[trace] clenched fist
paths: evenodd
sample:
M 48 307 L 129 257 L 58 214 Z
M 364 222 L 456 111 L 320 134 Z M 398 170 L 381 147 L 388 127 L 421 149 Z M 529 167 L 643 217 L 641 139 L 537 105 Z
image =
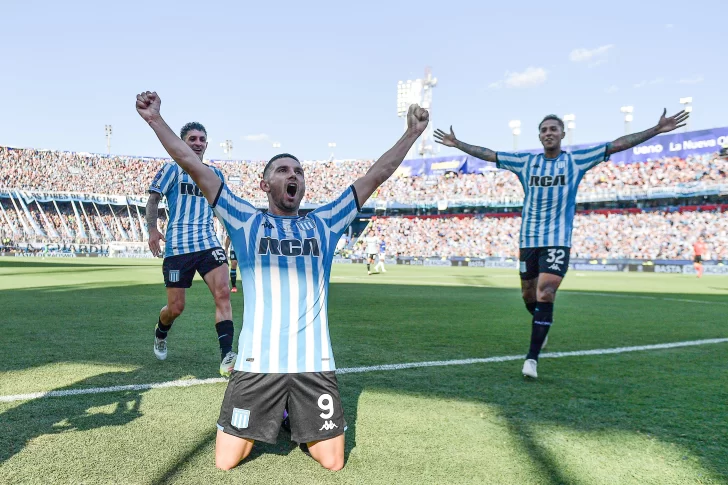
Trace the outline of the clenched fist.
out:
M 429 122 L 429 112 L 416 104 L 414 104 L 409 107 L 407 118 L 408 130 L 418 134 L 421 134 L 426 128 Z

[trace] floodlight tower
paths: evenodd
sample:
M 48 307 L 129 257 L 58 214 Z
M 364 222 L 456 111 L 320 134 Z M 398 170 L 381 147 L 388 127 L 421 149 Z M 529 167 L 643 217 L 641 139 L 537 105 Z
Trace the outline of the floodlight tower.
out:
M 630 125 L 633 120 L 633 116 L 634 106 L 623 106 L 620 111 L 624 114 L 625 130 L 625 135 L 631 133 Z
M 513 148 L 515 152 L 518 148 L 518 138 L 521 133 L 521 120 L 513 120 L 509 122 L 509 127 L 511 128 L 513 136 Z
M 417 104 L 422 108 L 427 109 L 430 113 L 430 121 L 425 131 L 421 136 L 419 143 L 412 147 L 406 158 L 413 158 L 416 156 L 428 157 L 433 155 L 435 151 L 435 146 L 433 141 L 432 102 L 432 90 L 437 84 L 437 79 L 432 76 L 431 68 L 427 67 L 425 71 L 424 79 L 420 79 L 403 81 L 398 81 L 397 92 L 397 116 L 405 119 L 405 131 L 407 127 L 407 115 L 410 105 Z
M 567 140 L 569 147 L 570 152 L 573 144 L 573 133 L 576 127 L 575 122 L 575 114 L 567 114 L 562 118 L 566 125 L 567 135 Z
M 693 109 L 692 105 L 693 99 L 692 97 L 684 97 L 679 99 L 680 102 L 683 106 L 684 111 L 687 113 L 692 113 Z M 688 131 L 689 129 L 689 118 L 685 122 L 685 126 L 683 131 Z
M 233 141 L 228 139 L 221 143 L 220 142 L 220 146 L 223 148 L 223 152 L 227 155 L 227 159 L 230 161 L 233 148 Z
M 112 126 L 110 125 L 105 125 L 105 129 L 107 146 L 107 154 L 110 155 L 111 142 L 112 132 Z

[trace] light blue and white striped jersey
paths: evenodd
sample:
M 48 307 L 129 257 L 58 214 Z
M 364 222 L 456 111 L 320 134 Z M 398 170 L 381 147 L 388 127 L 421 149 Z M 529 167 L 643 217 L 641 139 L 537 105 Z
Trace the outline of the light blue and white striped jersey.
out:
M 195 252 L 222 246 L 215 234 L 212 209 L 207 202 L 202 192 L 189 175 L 173 161 L 164 165 L 155 176 L 149 188 L 149 192 L 160 193 L 166 197 L 169 214 L 169 219 L 166 231 L 165 257 Z M 215 167 L 210 167 L 220 178 L 224 183 L 224 177 L 221 171 Z
M 218 218 L 223 221 L 232 241 L 237 257 L 243 285 L 244 303 L 243 325 L 239 340 L 238 356 L 235 369 L 255 373 L 294 373 L 334 371 L 335 363 L 329 336 L 327 304 L 330 272 L 337 242 L 360 210 L 354 187 L 350 186 L 334 201 L 303 216 L 278 216 L 259 210 L 235 195 L 223 184 L 213 207 Z
M 511 171 L 517 175 L 523 187 L 525 195 L 523 203 L 520 248 L 559 246 L 571 247 L 571 238 L 576 205 L 577 188 L 586 172 L 593 167 L 607 159 L 607 144 L 575 151 L 571 153 L 563 152 L 555 159 L 546 159 L 543 154 L 497 152 L 497 167 Z

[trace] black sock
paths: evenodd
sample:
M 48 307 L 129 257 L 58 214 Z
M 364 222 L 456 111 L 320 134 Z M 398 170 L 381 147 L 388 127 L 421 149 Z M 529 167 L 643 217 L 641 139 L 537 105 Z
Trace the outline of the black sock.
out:
M 168 331 L 171 329 L 172 324 L 166 325 L 161 322 L 161 319 L 158 319 L 158 323 L 155 332 L 156 337 L 160 339 L 166 339 Z
M 534 315 L 535 310 L 536 306 L 536 302 L 526 302 L 525 304 L 528 311 L 531 315 Z
M 370 271 L 370 265 L 371 264 L 367 263 L 367 270 Z
M 537 302 L 533 317 L 531 341 L 529 352 L 526 358 L 529 359 L 538 360 L 539 353 L 553 321 L 553 303 L 541 302 Z
M 223 357 L 232 350 L 233 339 L 234 337 L 234 326 L 231 320 L 219 321 L 215 326 L 218 336 L 221 353 Z
M 230 272 L 231 286 L 235 288 L 237 276 L 237 270 L 235 269 L 231 269 Z

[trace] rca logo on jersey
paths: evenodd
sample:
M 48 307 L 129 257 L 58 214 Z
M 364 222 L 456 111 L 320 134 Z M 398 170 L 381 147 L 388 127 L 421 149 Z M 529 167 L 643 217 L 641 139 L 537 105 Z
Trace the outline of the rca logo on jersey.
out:
M 546 175 L 542 176 L 532 175 L 529 181 L 529 186 L 534 187 L 543 187 L 566 186 L 566 179 L 565 175 L 561 174 L 554 177 Z
M 183 195 L 187 195 L 200 197 L 204 197 L 202 192 L 195 184 L 182 182 L 180 184 L 180 193 Z
M 315 257 L 320 256 L 320 250 L 318 241 L 314 238 L 307 238 L 302 241 L 297 239 L 286 239 L 280 240 L 269 237 L 265 237 L 260 239 L 258 250 L 258 254 L 263 255 L 271 254 L 273 255 L 293 257 L 298 256 L 306 256 L 311 255 Z

